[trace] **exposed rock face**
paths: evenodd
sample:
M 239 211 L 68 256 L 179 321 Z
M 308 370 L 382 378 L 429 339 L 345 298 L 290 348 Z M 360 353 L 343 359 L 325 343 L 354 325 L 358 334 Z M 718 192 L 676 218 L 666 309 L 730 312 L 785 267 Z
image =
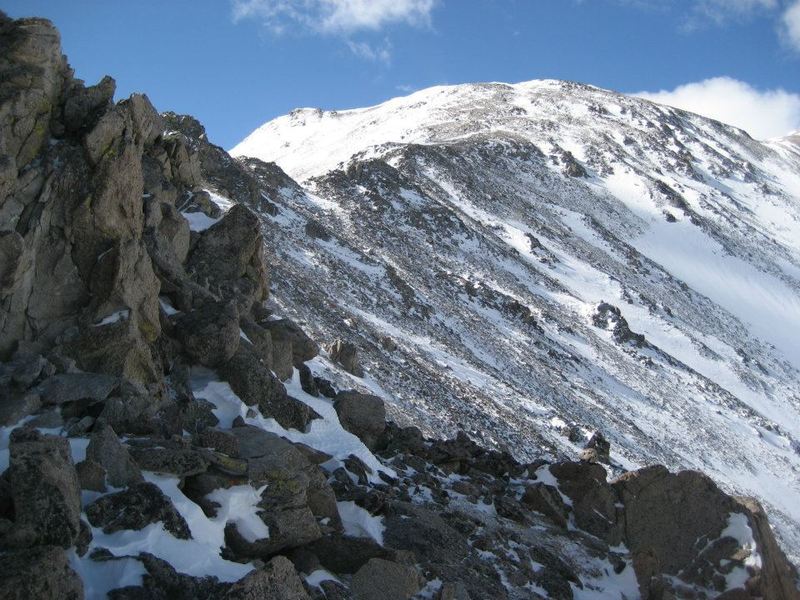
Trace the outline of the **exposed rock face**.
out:
M 407 600 L 420 590 L 420 582 L 416 570 L 412 567 L 395 563 L 377 558 L 373 558 L 362 567 L 353 577 L 352 589 L 354 597 L 358 600 Z
M 26 600 L 34 598 L 44 600 L 82 600 L 84 596 L 84 588 L 80 578 L 69 565 L 64 549 L 54 546 L 39 546 L 34 548 L 4 554 L 0 566 L 0 582 L 2 582 L 2 598 L 10 600 Z
M 338 393 L 335 399 L 334 406 L 343 427 L 360 438 L 369 449 L 374 448 L 385 427 L 386 414 L 383 400 L 377 396 L 364 394 L 353 391 L 347 391 Z
M 284 557 L 279 556 L 272 559 L 261 569 L 256 570 L 232 586 L 224 598 L 231 600 L 258 600 L 272 598 L 290 600 L 305 600 L 309 598 L 298 575 L 290 561 Z
M 16 429 L 11 433 L 10 456 L 10 466 L 5 476 L 8 481 L 14 515 L 14 526 L 0 541 L 0 545 L 15 547 L 27 547 L 37 545 L 53 545 L 69 548 L 78 537 L 81 506 L 79 482 L 74 468 L 69 446 L 66 439 L 53 436 L 45 436 L 34 430 Z
M 125 487 L 143 481 L 140 469 L 131 457 L 126 448 L 122 445 L 112 427 L 101 421 L 94 426 L 86 452 L 87 459 L 101 466 L 105 470 L 107 482 L 114 487 Z
M 350 342 L 341 339 L 337 339 L 329 346 L 328 350 L 331 360 L 341 365 L 347 371 L 358 377 L 363 377 L 364 373 L 359 361 L 357 348 Z

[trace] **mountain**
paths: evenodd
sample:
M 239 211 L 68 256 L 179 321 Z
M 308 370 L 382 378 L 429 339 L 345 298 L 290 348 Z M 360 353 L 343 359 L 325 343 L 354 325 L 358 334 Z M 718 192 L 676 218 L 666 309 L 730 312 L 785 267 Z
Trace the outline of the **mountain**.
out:
M 264 124 L 230 152 L 275 162 L 302 185 L 286 184 L 269 197 L 280 212 L 264 219 L 268 239 L 275 240 L 273 289 L 276 302 L 322 339 L 343 336 L 359 346 L 372 388 L 384 392 L 393 414 L 432 433 L 463 428 L 488 444 L 508 448 L 519 456 L 575 456 L 594 430 L 611 440 L 614 463 L 626 469 L 653 463 L 705 471 L 733 492 L 757 496 L 765 502 L 784 545 L 797 561 L 800 542 L 800 148 L 791 138 L 762 144 L 736 128 L 689 113 L 585 85 L 555 81 L 535 81 L 513 85 L 496 83 L 431 88 L 369 108 L 344 111 L 301 109 Z
M 541 230 L 525 240 L 544 260 L 525 267 L 522 250 L 510 248 L 497 206 L 510 201 L 503 218 L 528 206 L 512 194 L 525 179 L 521 166 L 542 159 L 533 145 L 510 152 L 494 133 L 478 144 L 402 146 L 399 163 L 374 157 L 298 184 L 277 165 L 252 158 L 237 160 L 210 142 L 202 125 L 190 116 L 158 112 L 143 93 L 114 103 L 115 83 L 110 76 L 91 86 L 73 76 L 52 23 L 41 19 L 10 19 L 0 12 L 0 553 L 0 597 L 14 599 L 402 600 L 487 598 L 524 599 L 799 598 L 798 573 L 776 541 L 764 508 L 757 499 L 733 496 L 699 471 L 672 472 L 661 464 L 629 469 L 646 432 L 634 428 L 636 412 L 615 420 L 607 391 L 612 387 L 633 406 L 635 384 L 667 385 L 666 373 L 688 379 L 701 376 L 629 326 L 623 311 L 611 303 L 587 304 L 567 284 L 579 269 L 585 282 L 597 285 L 596 273 L 554 243 L 556 231 L 579 252 L 593 246 L 569 237 L 581 221 L 540 203 Z M 590 178 L 591 172 L 565 150 L 549 185 L 588 204 L 591 196 L 572 177 Z M 794 438 L 765 417 L 740 409 L 737 419 L 763 429 L 778 447 Z M 761 362 L 763 384 L 777 385 L 778 348 L 746 359 Z M 555 401 L 568 380 L 587 387 L 566 398 L 574 406 L 568 422 Z M 746 329 L 720 311 L 713 322 L 732 339 Z M 640 258 L 631 280 L 651 282 L 656 266 Z M 447 190 L 433 184 L 449 170 L 459 175 Z M 676 324 L 692 304 L 672 301 Z M 504 363 L 514 347 L 527 365 Z M 619 438 L 619 423 L 630 423 L 628 442 Z M 781 381 L 789 382 L 792 366 L 787 357 Z M 664 431 L 674 423 L 653 410 Z M 502 180 L 494 172 L 505 160 L 509 169 Z M 706 379 L 708 395 L 722 393 Z M 755 339 L 745 351 L 763 351 Z

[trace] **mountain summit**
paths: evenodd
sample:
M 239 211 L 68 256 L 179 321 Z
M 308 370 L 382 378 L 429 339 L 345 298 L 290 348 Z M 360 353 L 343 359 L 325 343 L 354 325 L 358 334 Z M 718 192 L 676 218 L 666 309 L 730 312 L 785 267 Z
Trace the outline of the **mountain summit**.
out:
M 370 375 L 392 398 L 392 408 L 435 431 L 463 426 L 490 443 L 504 444 L 533 456 L 543 447 L 573 455 L 591 432 L 600 429 L 612 442 L 618 463 L 627 467 L 655 462 L 709 472 L 736 492 L 756 495 L 769 505 L 788 548 L 800 548 L 800 205 L 800 149 L 790 138 L 766 143 L 755 141 L 742 130 L 687 112 L 580 84 L 549 80 L 512 84 L 492 83 L 431 88 L 369 108 L 341 111 L 300 109 L 262 125 L 231 152 L 275 162 L 304 186 L 272 197 L 281 213 L 266 222 L 272 236 L 297 249 L 276 254 L 276 299 L 321 335 L 343 335 L 360 347 Z

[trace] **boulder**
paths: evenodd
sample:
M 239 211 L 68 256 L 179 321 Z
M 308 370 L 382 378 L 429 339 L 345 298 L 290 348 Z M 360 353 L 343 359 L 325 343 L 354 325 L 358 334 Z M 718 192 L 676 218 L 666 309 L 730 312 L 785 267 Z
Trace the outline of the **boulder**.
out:
M 335 534 L 320 538 L 304 547 L 309 552 L 316 556 L 322 566 L 332 572 L 342 574 L 354 574 L 372 558 L 381 558 L 390 560 L 394 557 L 394 553 L 379 544 L 371 538 L 352 537 Z
M 176 334 L 185 351 L 194 361 L 209 367 L 216 367 L 230 360 L 234 355 L 239 347 L 240 337 L 239 316 L 235 301 L 226 302 L 206 302 L 198 308 L 180 316 L 176 322 Z
M 293 338 L 284 330 L 280 328 L 269 330 L 269 321 L 262 322 L 269 331 L 271 339 L 272 357 L 272 369 L 276 375 L 281 381 L 285 381 L 289 379 L 293 376 L 294 362 Z
M 535 483 L 526 486 L 521 501 L 528 508 L 543 514 L 549 518 L 559 527 L 566 528 L 568 523 L 569 514 L 569 510 L 558 491 L 555 487 L 542 483 Z
M 194 281 L 222 298 L 236 300 L 241 313 L 249 311 L 253 302 L 265 300 L 267 294 L 266 273 L 263 256 L 263 241 L 257 216 L 240 203 L 232 207 L 220 221 L 203 231 L 187 258 L 187 270 Z
M 309 367 L 304 364 L 300 364 L 298 367 L 301 389 L 308 394 L 317 397 L 319 396 L 320 392 L 314 377 Z
M 364 372 L 359 362 L 357 349 L 355 345 L 350 342 L 340 339 L 336 339 L 327 349 L 331 360 L 341 365 L 347 371 L 357 377 L 364 377 Z
M 70 566 L 65 549 L 55 546 L 38 546 L 38 547 L 3 554 L 0 564 L 0 596 L 5 600 L 84 600 L 84 591 L 82 580 Z
M 292 362 L 295 367 L 312 359 L 318 355 L 320 350 L 319 345 L 310 338 L 294 321 L 285 318 L 261 322 L 262 326 L 269 330 L 273 337 L 280 337 L 289 339 L 291 343 Z
M 37 386 L 36 390 L 45 405 L 57 405 L 84 400 L 92 402 L 99 402 L 105 400 L 119 384 L 118 378 L 98 373 L 64 373 L 50 377 Z
M 297 400 L 288 396 L 284 387 L 273 374 L 257 357 L 254 353 L 241 344 L 233 357 L 219 368 L 219 375 L 228 382 L 233 390 L 242 401 L 249 406 L 257 405 L 264 416 L 273 418 L 286 429 L 292 428 L 304 432 L 311 419 L 319 417 L 311 408 Z
M 68 439 L 41 434 L 37 431 L 19 428 L 12 431 L 10 439 L 10 465 L 6 475 L 10 488 L 14 511 L 14 526 L 4 543 L 12 547 L 25 547 L 33 545 L 54 545 L 66 548 L 73 544 L 79 533 L 81 508 L 79 480 L 73 464 Z
M 797 592 L 787 583 L 796 573 L 774 543 L 772 536 L 763 529 L 763 522 L 745 505 L 721 491 L 710 478 L 699 472 L 689 471 L 671 474 L 661 465 L 625 474 L 612 483 L 625 507 L 625 542 L 631 553 L 633 564 L 643 597 L 661 590 L 673 591 L 681 585 L 694 589 L 715 589 L 724 578 L 724 574 L 742 563 L 749 552 L 733 537 L 721 535 L 734 522 L 741 522 L 740 529 L 748 528 L 756 543 L 756 551 L 762 555 L 762 567 L 748 571 L 750 576 L 744 589 L 759 588 L 766 598 L 766 590 L 773 592 L 772 599 L 797 598 Z
M 150 348 L 133 320 L 123 316 L 117 320 L 112 320 L 106 323 L 86 327 L 80 330 L 77 336 L 66 341 L 63 347 L 64 353 L 75 360 L 79 368 L 85 371 L 123 377 L 135 382 L 152 383 L 159 379 Z
M 186 522 L 166 495 L 153 483 L 145 482 L 132 485 L 123 491 L 101 497 L 86 508 L 86 514 L 92 526 L 100 528 L 107 534 L 125 530 L 140 530 L 152 523 L 162 522 L 165 529 L 179 539 L 191 539 L 191 533 Z
M 266 565 L 253 571 L 242 579 L 232 585 L 225 596 L 225 600 L 305 600 L 309 599 L 302 582 L 291 562 L 283 556 L 275 556 Z
M 111 426 L 103 421 L 98 421 L 95 425 L 86 452 L 87 460 L 93 461 L 105 469 L 108 484 L 117 488 L 125 487 L 144 481 L 141 472 L 135 461 L 131 457 L 127 449 L 122 444 Z
M 80 486 L 82 490 L 89 490 L 103 493 L 107 491 L 106 480 L 106 471 L 101 465 L 93 460 L 87 459 L 76 464 L 75 466 L 79 481 Z
M 335 496 L 319 468 L 309 462 L 305 455 L 292 444 L 276 435 L 251 426 L 235 427 L 231 432 L 238 437 L 241 458 L 246 459 L 248 465 L 247 478 L 255 488 L 266 484 L 258 506 L 263 509 L 259 516 L 269 528 L 270 537 L 262 540 L 250 541 L 243 538 L 233 526 L 226 528 L 226 542 L 237 554 L 243 556 L 268 556 L 282 549 L 301 546 L 319 538 L 321 534 L 316 518 L 328 518 L 338 523 L 339 519 Z
M 252 319 L 246 315 L 243 315 L 240 320 L 240 325 L 243 331 L 252 345 L 254 353 L 269 369 L 274 370 L 273 361 L 273 344 L 272 337 L 269 331 L 258 324 Z
M 355 600 L 407 600 L 416 594 L 422 586 L 419 575 L 413 567 L 377 558 L 372 558 L 356 572 L 352 579 L 351 590 Z
M 205 472 L 209 466 L 209 461 L 203 452 L 191 448 L 149 447 L 133 447 L 128 451 L 140 469 L 158 473 L 175 475 L 182 478 Z
M 340 392 L 335 396 L 334 407 L 343 428 L 357 436 L 369 449 L 374 449 L 386 426 L 385 419 L 386 415 L 383 400 L 377 396 L 359 393 L 351 390 Z
M 222 598 L 229 588 L 230 584 L 219 582 L 216 576 L 195 577 L 178 572 L 169 563 L 150 554 L 142 552 L 136 557 L 142 564 L 146 571 L 141 586 L 130 586 L 113 590 L 108 595 L 109 600 L 140 600 L 144 599 L 163 600 L 217 599 Z M 120 560 L 112 556 L 104 556 L 96 551 L 92 558 L 101 562 Z
M 564 462 L 550 465 L 550 473 L 558 479 L 560 491 L 572 500 L 572 510 L 578 527 L 606 541 L 609 545 L 614 546 L 621 542 L 622 530 L 618 522 L 616 505 L 617 497 L 612 488 L 606 481 L 606 469 L 600 465 L 586 462 Z

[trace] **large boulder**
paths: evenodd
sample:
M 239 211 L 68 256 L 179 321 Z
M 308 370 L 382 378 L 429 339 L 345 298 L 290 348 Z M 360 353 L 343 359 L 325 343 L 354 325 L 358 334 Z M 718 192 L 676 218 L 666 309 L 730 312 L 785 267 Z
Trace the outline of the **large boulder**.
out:
M 351 590 L 355 600 L 407 600 L 416 594 L 421 588 L 421 582 L 417 571 L 412 567 L 374 557 L 356 572 L 352 580 Z
M 12 432 L 10 440 L 10 466 L 5 476 L 9 484 L 14 514 L 14 526 L 3 541 L 5 545 L 13 547 L 26 547 L 34 545 L 54 545 L 66 548 L 72 545 L 79 534 L 81 506 L 79 481 L 74 466 L 67 438 L 44 435 L 35 430 L 17 429 Z
M 92 526 L 102 528 L 103 532 L 108 534 L 124 530 L 140 530 L 152 523 L 161 522 L 166 530 L 179 539 L 191 539 L 191 533 L 186 522 L 166 495 L 154 483 L 145 482 L 134 485 L 120 492 L 100 497 L 86 508 L 86 514 Z
M 304 431 L 310 421 L 318 416 L 311 408 L 299 401 L 288 396 L 284 386 L 250 349 L 242 344 L 231 359 L 218 368 L 220 376 L 228 382 L 233 390 L 245 404 L 250 406 L 257 405 L 264 416 L 273 418 L 283 427 Z
M 93 402 L 100 402 L 106 399 L 119 384 L 118 378 L 98 373 L 64 373 L 55 375 L 45 380 L 37 387 L 36 391 L 41 397 L 43 404 L 48 405 L 59 405 L 83 400 Z
M 266 269 L 263 257 L 263 244 L 258 217 L 243 205 L 235 205 L 221 220 L 204 231 L 191 251 L 187 260 L 187 270 L 195 282 L 207 288 L 219 297 L 236 300 L 241 312 L 249 311 L 253 303 L 265 299 L 267 293 L 266 280 Z
M 622 529 L 618 526 L 617 509 L 617 497 L 612 488 L 606 481 L 606 469 L 600 465 L 586 462 L 563 462 L 550 465 L 549 471 L 557 479 L 560 491 L 572 500 L 571 508 L 578 527 L 604 540 L 612 546 L 618 545 L 621 541 Z
M 336 339 L 327 349 L 331 360 L 341 365 L 348 372 L 358 377 L 364 377 L 364 372 L 359 360 L 357 348 L 353 343 L 340 339 Z
M 182 315 L 177 319 L 176 326 L 177 337 L 181 342 L 185 351 L 194 361 L 209 367 L 216 367 L 230 360 L 236 352 L 239 346 L 240 336 L 239 317 L 236 303 L 232 301 L 226 302 L 206 302 L 198 308 Z
M 797 590 L 789 583 L 796 574 L 776 545 L 772 537 L 746 505 L 722 492 L 711 479 L 699 472 L 689 471 L 672 474 L 661 465 L 625 474 L 612 484 L 624 506 L 625 542 L 631 553 L 633 564 L 643 597 L 658 593 L 687 594 L 696 589 L 711 589 L 721 593 L 726 591 L 726 576 L 739 568 L 744 574 L 740 591 L 760 589 L 762 593 L 769 589 L 775 599 L 798 598 Z M 744 563 L 756 551 L 762 560 Z
M 0 596 L 5 600 L 83 600 L 84 592 L 82 580 L 70 567 L 65 549 L 55 546 L 39 546 L 34 548 L 4 554 L 0 563 Z
M 225 600 L 305 600 L 309 599 L 302 582 L 291 562 L 283 556 L 275 556 L 265 566 L 252 572 L 234 584 L 224 596 Z
M 383 400 L 377 396 L 359 393 L 351 390 L 340 392 L 335 396 L 334 407 L 343 428 L 357 436 L 369 449 L 374 449 L 386 426 L 385 420 L 386 414 Z
M 336 499 L 325 477 L 317 466 L 310 463 L 304 454 L 291 443 L 276 435 L 251 426 L 233 428 L 231 432 L 239 439 L 239 454 L 248 464 L 247 478 L 255 488 L 266 485 L 258 506 L 263 509 L 259 516 L 269 528 L 269 538 L 252 541 L 243 538 L 234 525 L 226 528 L 226 542 L 238 554 L 244 556 L 268 556 L 282 549 L 301 546 L 317 539 L 322 535 L 316 519 L 326 518 L 335 523 L 339 522 Z
M 262 326 L 266 328 L 271 332 L 273 339 L 277 337 L 288 339 L 291 343 L 291 354 L 293 366 L 296 366 L 312 359 L 318 355 L 320 350 L 319 345 L 315 342 L 293 321 L 289 319 L 284 318 L 265 321 L 262 322 Z
M 125 487 L 144 481 L 139 468 L 119 439 L 111 426 L 101 420 L 95 424 L 86 453 L 86 458 L 101 466 L 105 471 L 108 484 L 117 488 Z

